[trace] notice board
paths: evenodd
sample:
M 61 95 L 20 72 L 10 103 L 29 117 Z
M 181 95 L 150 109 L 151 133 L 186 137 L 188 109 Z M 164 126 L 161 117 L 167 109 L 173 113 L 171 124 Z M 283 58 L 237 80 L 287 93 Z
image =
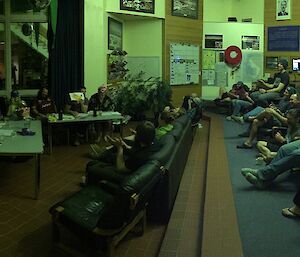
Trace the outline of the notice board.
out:
M 170 46 L 170 85 L 196 84 L 199 84 L 199 46 L 195 45 L 180 43 L 171 43 Z
M 275 27 L 268 27 L 268 51 L 299 51 L 299 26 L 277 26 Z

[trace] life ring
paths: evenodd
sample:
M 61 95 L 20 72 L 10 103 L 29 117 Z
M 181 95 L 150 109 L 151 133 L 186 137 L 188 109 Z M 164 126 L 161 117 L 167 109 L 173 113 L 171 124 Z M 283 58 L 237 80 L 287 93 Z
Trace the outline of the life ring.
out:
M 225 51 L 225 59 L 226 63 L 232 66 L 236 66 L 240 64 L 242 60 L 242 52 L 240 48 L 236 46 L 229 46 Z

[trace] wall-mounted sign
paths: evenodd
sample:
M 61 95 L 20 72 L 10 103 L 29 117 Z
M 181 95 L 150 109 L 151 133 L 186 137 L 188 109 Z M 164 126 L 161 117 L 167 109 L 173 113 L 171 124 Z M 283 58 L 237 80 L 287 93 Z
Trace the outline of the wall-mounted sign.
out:
M 268 30 L 268 51 L 299 51 L 299 26 L 278 26 L 274 27 L 269 27 Z
M 155 0 L 120 0 L 120 9 L 123 10 L 133 11 L 137 12 L 152 13 L 154 14 L 155 8 Z

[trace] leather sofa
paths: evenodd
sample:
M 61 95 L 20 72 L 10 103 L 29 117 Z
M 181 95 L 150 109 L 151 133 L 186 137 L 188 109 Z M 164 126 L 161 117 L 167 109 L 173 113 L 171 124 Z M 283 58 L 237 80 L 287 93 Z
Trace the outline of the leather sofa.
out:
M 149 157 L 149 161 L 133 173 L 125 177 L 123 181 L 119 184 L 112 182 L 103 182 L 96 186 L 89 186 L 85 188 L 66 199 L 54 205 L 50 210 L 53 218 L 54 230 L 54 239 L 56 243 L 59 241 L 59 227 L 63 225 L 79 236 L 86 234 L 92 235 L 97 238 L 105 239 L 108 255 L 113 256 L 114 247 L 123 237 L 139 223 L 145 225 L 145 213 L 147 208 L 147 215 L 153 221 L 161 223 L 166 223 L 171 213 L 192 142 L 193 138 L 193 133 L 191 123 L 191 118 L 187 115 L 183 115 L 174 121 L 174 126 L 173 130 L 161 138 L 160 142 L 162 146 L 158 152 Z M 143 230 L 141 227 L 140 233 L 141 235 Z

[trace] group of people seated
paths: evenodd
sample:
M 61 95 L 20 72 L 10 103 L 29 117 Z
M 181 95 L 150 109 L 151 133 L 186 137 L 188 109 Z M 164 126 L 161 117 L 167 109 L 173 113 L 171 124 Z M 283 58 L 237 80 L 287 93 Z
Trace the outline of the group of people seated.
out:
M 300 168 L 300 92 L 289 84 L 289 76 L 286 70 L 288 63 L 284 60 L 280 60 L 277 67 L 279 73 L 275 73 L 273 80 L 268 82 L 261 80 L 254 82 L 251 89 L 247 90 L 243 83 L 239 81 L 226 95 L 223 91 L 218 101 L 228 101 L 232 103 L 233 111 L 231 116 L 226 117 L 226 119 L 244 123 L 245 121 L 249 122 L 249 128 L 243 133 L 239 134 L 240 137 L 246 137 L 243 143 L 236 145 L 238 149 L 252 149 L 256 139 L 256 145 L 259 152 L 258 156 L 258 160 L 263 160 L 266 164 L 259 169 L 247 168 L 242 168 L 241 173 L 249 183 L 256 187 L 261 189 L 270 186 L 277 176 L 289 170 Z M 300 190 L 294 198 L 295 206 L 283 209 L 282 214 L 287 217 L 300 217 Z

